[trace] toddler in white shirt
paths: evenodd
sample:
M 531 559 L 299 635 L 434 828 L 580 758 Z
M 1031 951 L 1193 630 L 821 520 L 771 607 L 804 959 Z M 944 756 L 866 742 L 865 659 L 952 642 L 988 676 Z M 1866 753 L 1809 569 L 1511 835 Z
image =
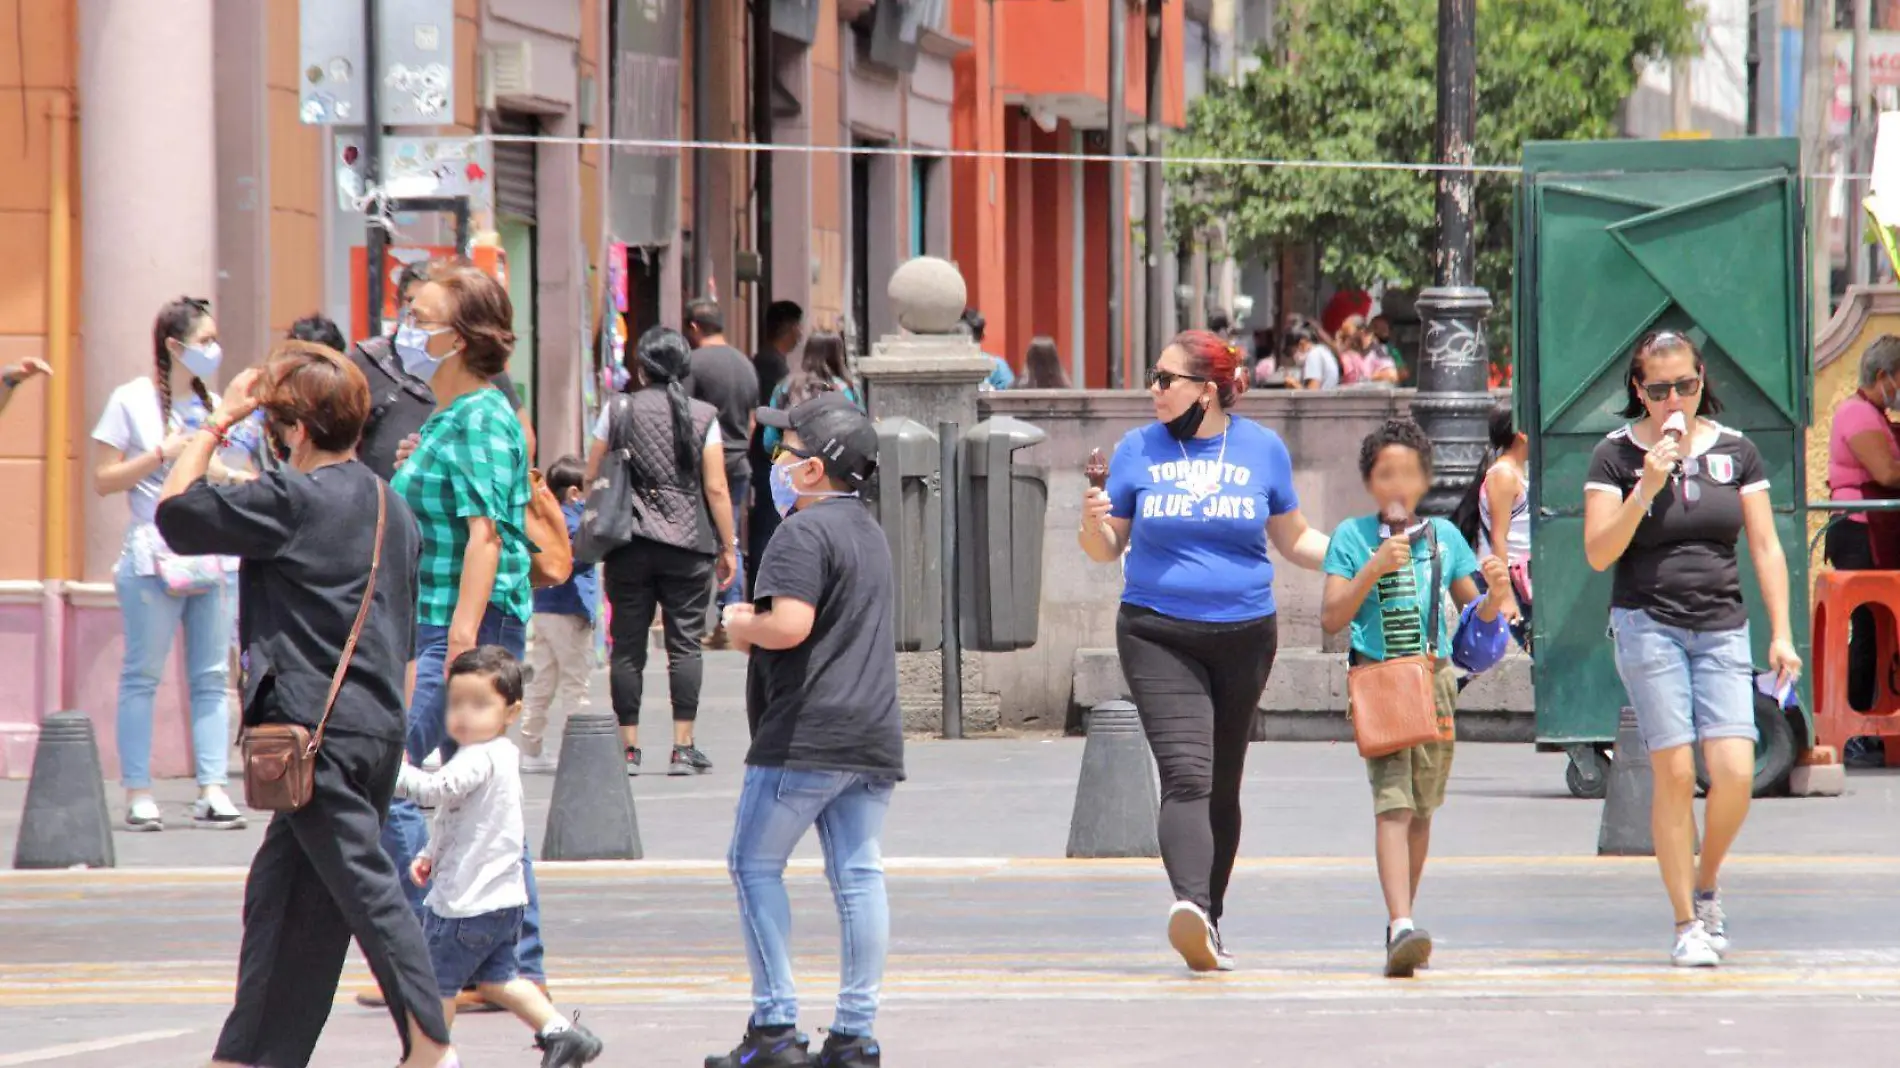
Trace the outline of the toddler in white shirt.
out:
M 519 663 L 501 646 L 483 646 L 460 654 L 448 668 L 447 729 L 457 748 L 438 772 L 404 764 L 396 793 L 435 810 L 430 841 L 409 872 L 418 885 L 430 886 L 423 923 L 446 1019 L 453 1023 L 456 994 L 470 983 L 490 1002 L 508 1009 L 535 1030 L 535 1046 L 543 1052 L 542 1068 L 568 1068 L 593 1062 L 604 1049 L 599 1038 L 560 1015 L 537 985 L 518 977 L 516 947 L 527 899 L 522 860 L 525 839 L 519 752 L 505 733 L 522 708 L 523 681 Z

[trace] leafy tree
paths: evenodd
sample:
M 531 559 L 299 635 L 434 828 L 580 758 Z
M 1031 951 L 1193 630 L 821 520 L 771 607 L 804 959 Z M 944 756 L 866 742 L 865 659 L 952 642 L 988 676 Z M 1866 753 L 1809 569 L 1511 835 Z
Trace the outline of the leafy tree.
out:
M 1214 84 L 1190 108 L 1187 131 L 1170 141 L 1173 157 L 1206 159 L 1431 162 L 1434 158 L 1437 0 L 1311 0 L 1284 5 L 1275 47 L 1262 53 L 1257 69 L 1233 83 Z M 1633 90 L 1642 61 L 1692 51 L 1699 14 L 1686 0 L 1478 0 L 1476 162 L 1517 165 L 1525 141 L 1615 138 L 1618 108 Z M 1170 163 L 1174 231 L 1180 239 L 1224 220 L 1230 245 L 1243 255 L 1259 255 L 1280 244 L 1313 243 L 1329 276 L 1365 284 L 1382 281 L 1404 287 L 1430 284 L 1435 241 L 1434 176 L 1431 172 Z M 1501 304 L 1510 291 L 1513 177 L 1481 174 L 1476 183 L 1477 279 Z

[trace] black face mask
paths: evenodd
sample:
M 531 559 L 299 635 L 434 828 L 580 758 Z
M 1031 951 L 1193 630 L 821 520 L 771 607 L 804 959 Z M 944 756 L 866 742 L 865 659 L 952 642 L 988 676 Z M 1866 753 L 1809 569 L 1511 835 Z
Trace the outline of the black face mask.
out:
M 1197 401 L 1180 415 L 1164 424 L 1171 436 L 1177 440 L 1187 440 L 1195 435 L 1205 418 L 1207 406 Z

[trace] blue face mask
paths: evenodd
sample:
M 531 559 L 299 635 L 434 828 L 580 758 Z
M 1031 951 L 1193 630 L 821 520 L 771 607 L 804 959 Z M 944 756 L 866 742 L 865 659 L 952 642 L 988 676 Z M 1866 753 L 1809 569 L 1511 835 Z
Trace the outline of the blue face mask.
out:
M 447 357 L 436 358 L 429 354 L 426 347 L 434 332 L 427 331 L 411 323 L 405 322 L 399 325 L 392 340 L 392 346 L 401 363 L 404 372 L 426 383 L 430 382 L 439 366 Z
M 196 377 L 208 380 L 214 377 L 221 362 L 221 346 L 214 341 L 202 346 L 189 346 L 182 349 L 180 359 L 186 368 Z
M 794 466 L 809 461 L 801 459 L 789 464 L 774 464 L 771 470 L 769 480 L 774 505 L 780 516 L 788 516 L 795 508 L 798 500 L 802 497 L 820 498 L 855 497 L 856 493 L 838 491 L 800 492 L 791 480 L 791 471 Z

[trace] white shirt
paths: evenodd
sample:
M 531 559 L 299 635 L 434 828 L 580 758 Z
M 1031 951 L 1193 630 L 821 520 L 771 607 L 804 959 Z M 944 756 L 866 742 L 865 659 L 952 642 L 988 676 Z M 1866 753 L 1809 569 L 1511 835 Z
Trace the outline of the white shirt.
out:
M 433 870 L 426 906 L 444 918 L 467 918 L 528 904 L 522 861 L 525 837 L 518 749 L 504 736 L 485 743 L 463 747 L 438 771 L 432 773 L 406 763 L 401 769 L 396 793 L 421 805 L 436 807 L 430 841 L 420 855 L 432 858 Z
M 1340 364 L 1337 356 L 1324 345 L 1314 344 L 1304 356 L 1302 373 L 1303 381 L 1319 381 L 1318 389 L 1327 390 L 1338 388 L 1340 381 Z
M 162 416 L 155 382 L 148 374 L 124 383 L 112 392 L 92 433 L 92 439 L 117 449 L 129 459 L 155 451 L 170 432 L 194 431 L 203 425 L 210 413 L 194 393 L 173 397 L 168 425 Z M 160 492 L 173 464 L 169 460 L 127 491 L 130 516 L 121 558 L 130 564 L 133 574 L 149 576 L 155 573 L 154 555 L 167 550 L 155 527 L 155 514 Z M 234 444 L 218 454 L 229 468 L 248 467 L 248 450 Z M 237 570 L 239 558 L 225 557 L 226 570 Z M 213 392 L 212 404 L 219 400 Z
M 603 404 L 592 429 L 592 438 L 603 443 L 610 441 L 611 404 Z M 723 436 L 717 418 L 713 418 L 701 448 L 723 443 Z

